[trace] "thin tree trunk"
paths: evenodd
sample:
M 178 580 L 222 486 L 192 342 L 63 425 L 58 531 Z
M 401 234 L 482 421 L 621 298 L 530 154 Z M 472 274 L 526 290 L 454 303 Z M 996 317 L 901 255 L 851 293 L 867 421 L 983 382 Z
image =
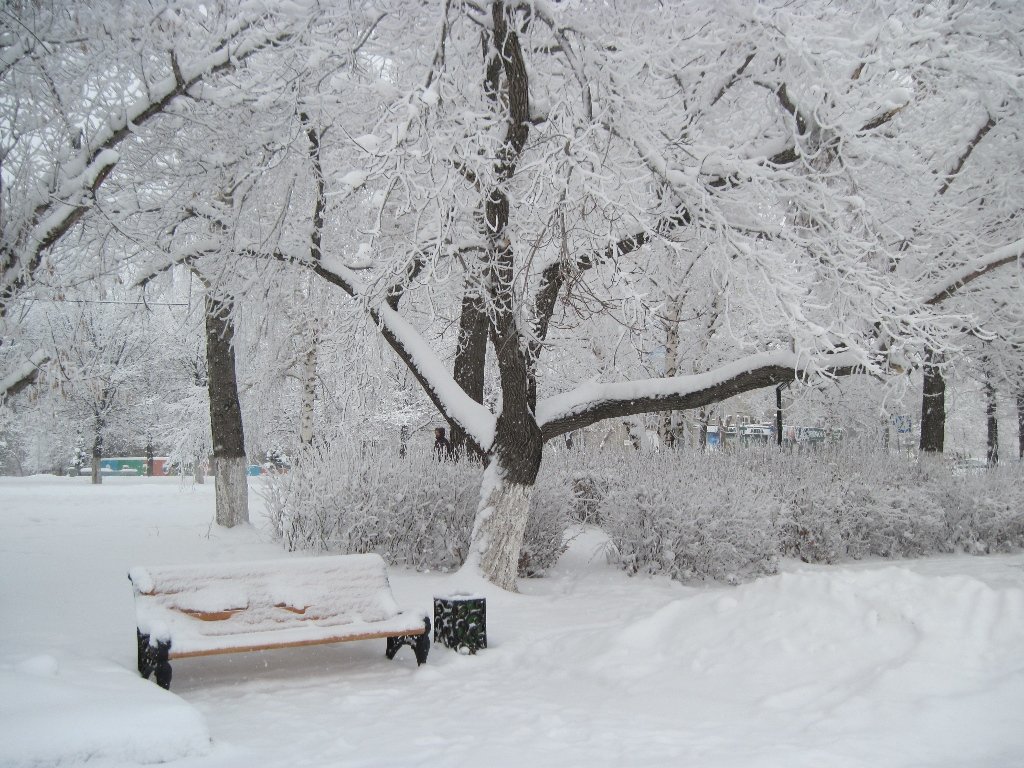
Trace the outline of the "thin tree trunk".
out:
M 103 453 L 103 437 L 104 421 L 98 414 L 95 419 L 95 427 L 94 440 L 91 455 L 91 484 L 102 484 L 101 460 Z
M 249 522 L 248 508 L 247 467 L 243 426 L 241 416 L 236 376 L 235 357 L 233 345 L 234 327 L 229 315 L 230 305 L 206 293 L 206 332 L 210 413 L 213 446 L 212 471 L 216 486 L 216 522 L 226 528 Z
M 318 328 L 319 319 L 315 310 L 317 303 L 314 299 L 314 288 L 311 275 L 307 274 L 304 280 L 305 291 L 308 309 L 306 341 L 308 345 L 303 363 L 302 396 L 300 407 L 299 437 L 302 445 L 312 444 L 316 386 L 316 377 L 319 339 Z M 326 185 L 321 162 L 321 145 L 322 133 L 314 126 L 305 112 L 299 112 L 299 118 L 305 128 L 309 142 L 309 156 L 316 188 L 313 216 L 313 225 L 310 237 L 310 259 L 315 264 L 320 263 L 322 256 L 322 238 L 326 205 Z
M 315 328 L 312 328 L 307 335 L 308 348 L 303 359 L 302 396 L 300 406 L 300 415 L 299 436 L 301 445 L 308 445 L 312 443 L 314 432 L 314 423 L 317 377 L 318 349 L 318 334 Z
M 408 425 L 402 424 L 399 430 L 399 454 L 400 458 L 407 458 L 409 435 L 410 431 Z
M 985 382 L 987 437 L 987 463 L 991 468 L 998 464 L 999 457 L 997 407 L 997 392 L 988 375 Z
M 1017 394 L 1016 400 L 1018 421 L 1018 457 L 1020 461 L 1024 462 L 1024 389 Z
M 776 446 L 781 449 L 783 441 L 783 400 L 782 395 L 783 385 L 776 386 Z
M 945 413 L 945 380 L 940 364 L 940 355 L 930 348 L 925 350 L 925 360 L 923 368 L 923 378 L 920 447 L 921 452 L 942 453 L 944 448 Z
M 678 375 L 680 299 L 674 296 L 669 299 L 666 311 L 665 324 L 666 333 L 664 374 L 667 379 Z M 674 447 L 677 441 L 677 430 L 674 411 L 666 411 L 662 416 L 659 426 L 659 432 L 662 445 L 669 448 Z

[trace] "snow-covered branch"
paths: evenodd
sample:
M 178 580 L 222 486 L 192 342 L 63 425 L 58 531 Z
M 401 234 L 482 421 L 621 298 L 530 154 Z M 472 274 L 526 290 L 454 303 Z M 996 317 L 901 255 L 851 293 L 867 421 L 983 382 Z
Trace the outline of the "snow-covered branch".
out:
M 23 234 L 10 231 L 3 233 L 8 243 L 18 242 L 18 246 L 5 248 L 0 279 L 0 315 L 5 314 L 10 300 L 20 288 L 29 282 L 41 263 L 43 254 L 67 234 L 89 208 L 95 195 L 120 160 L 117 148 L 127 137 L 154 118 L 167 112 L 171 104 L 211 76 L 233 69 L 257 52 L 287 39 L 291 32 L 259 30 L 254 19 L 238 19 L 208 53 L 187 64 L 182 64 L 175 55 L 171 55 L 172 73 L 160 80 L 148 85 L 143 96 L 122 109 L 110 113 L 99 123 L 100 127 L 87 138 L 86 147 L 60 171 L 64 181 L 35 203 L 29 222 L 7 222 L 4 229 L 12 225 L 22 230 Z
M 43 350 L 39 350 L 33 354 L 22 364 L 0 379 L 0 401 L 8 397 L 12 397 L 33 383 L 38 376 L 42 366 L 51 359 L 50 353 Z
M 568 392 L 545 399 L 538 404 L 537 417 L 545 441 L 606 419 L 660 411 L 695 409 L 746 392 L 788 382 L 813 374 L 836 376 L 851 374 L 865 369 L 865 360 L 853 352 L 842 352 L 813 358 L 786 351 L 753 354 L 701 374 L 611 383 L 590 382 Z
M 489 450 L 494 438 L 496 418 L 485 406 L 472 400 L 457 383 L 445 364 L 418 331 L 390 305 L 383 304 L 366 310 L 383 337 L 403 361 L 436 407 L 450 422 L 458 425 L 472 440 L 481 454 Z M 358 277 L 351 269 L 332 259 L 326 258 L 312 267 L 314 271 L 321 278 L 343 290 L 354 298 L 363 298 L 367 292 Z
M 1014 242 L 997 249 L 967 265 L 953 275 L 948 277 L 940 284 L 932 288 L 924 302 L 928 305 L 935 306 L 952 297 L 965 287 L 976 280 L 1004 266 L 1020 261 L 1024 255 L 1024 239 L 1020 239 Z

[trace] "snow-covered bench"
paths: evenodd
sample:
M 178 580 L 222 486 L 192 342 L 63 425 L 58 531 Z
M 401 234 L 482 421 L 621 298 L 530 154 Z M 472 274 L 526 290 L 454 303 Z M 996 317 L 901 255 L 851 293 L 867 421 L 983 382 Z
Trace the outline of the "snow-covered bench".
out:
M 413 648 L 418 664 L 425 663 L 429 649 L 430 619 L 425 616 L 399 612 L 391 591 L 384 561 L 376 554 L 366 554 L 158 568 L 136 567 L 128 572 L 135 591 L 139 673 L 147 679 L 155 671 L 157 684 L 168 689 L 171 683 L 171 659 L 379 638 L 387 638 L 386 658 L 392 659 L 404 644 Z

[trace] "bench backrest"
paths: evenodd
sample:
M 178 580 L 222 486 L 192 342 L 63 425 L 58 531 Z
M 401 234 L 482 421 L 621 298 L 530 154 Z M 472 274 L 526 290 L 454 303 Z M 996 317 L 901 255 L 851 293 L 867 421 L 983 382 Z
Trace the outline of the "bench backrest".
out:
M 173 567 L 135 567 L 128 573 L 134 587 L 140 630 L 162 636 L 173 632 L 174 614 L 217 623 L 222 629 L 208 626 L 214 633 L 258 630 L 303 622 L 330 619 L 335 623 L 377 622 L 395 617 L 399 612 L 391 591 L 384 561 L 378 554 L 366 554 L 285 559 L 240 563 L 223 563 Z

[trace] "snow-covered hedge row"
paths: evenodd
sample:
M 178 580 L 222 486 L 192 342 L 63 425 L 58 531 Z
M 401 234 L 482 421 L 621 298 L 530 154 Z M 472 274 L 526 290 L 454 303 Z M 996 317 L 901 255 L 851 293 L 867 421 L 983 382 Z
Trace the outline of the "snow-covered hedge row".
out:
M 588 457 L 586 469 L 577 465 L 578 458 L 567 458 L 567 484 L 582 491 L 587 503 L 577 504 L 577 516 L 597 522 L 610 534 L 618 561 L 630 572 L 665 573 L 677 579 L 709 578 L 734 582 L 777 570 L 777 555 L 796 557 L 809 562 L 830 562 L 867 557 L 913 557 L 931 553 L 967 552 L 974 553 L 1004 552 L 1024 547 L 1024 476 L 1019 465 L 962 474 L 940 459 L 917 462 L 885 454 L 842 452 L 795 456 L 768 451 L 698 454 L 692 452 Z
M 891 557 L 914 557 L 932 553 L 965 552 L 979 554 L 1010 551 L 1024 546 L 1024 476 L 1019 465 L 960 473 L 947 461 L 927 456 L 916 462 L 877 453 L 857 454 L 839 453 L 820 463 L 775 456 L 770 464 L 775 482 L 774 494 L 784 502 L 787 511 L 779 527 L 781 552 L 815 563 L 870 556 Z
M 608 452 L 548 452 L 535 488 L 520 567 L 521 575 L 541 575 L 561 554 L 563 533 L 571 520 L 601 525 L 611 538 L 614 556 L 629 573 L 661 573 L 679 580 L 712 579 L 738 583 L 776 570 L 779 556 L 828 563 L 871 556 L 900 558 L 947 552 L 1002 552 L 1024 547 L 1024 473 L 1019 465 L 967 473 L 955 473 L 947 461 L 915 461 L 883 453 L 844 451 L 801 455 L 742 450 L 731 453 L 664 452 L 659 454 Z M 439 463 L 424 455 L 402 459 L 338 442 L 297 457 L 291 473 L 271 480 L 267 505 L 287 548 L 345 552 L 378 552 L 390 562 L 423 569 L 453 570 L 466 556 L 479 490 L 481 468 L 473 462 Z
M 272 523 L 288 549 L 351 553 L 378 552 L 390 563 L 418 568 L 450 571 L 460 566 L 467 553 L 480 489 L 481 467 L 474 462 L 437 462 L 429 456 L 398 457 L 337 440 L 330 445 L 316 447 L 295 458 L 290 473 L 270 478 L 266 500 Z M 562 550 L 562 539 L 568 521 L 559 508 L 546 503 L 545 485 L 540 484 L 532 504 L 520 566 L 521 576 L 537 576 L 556 561 Z

